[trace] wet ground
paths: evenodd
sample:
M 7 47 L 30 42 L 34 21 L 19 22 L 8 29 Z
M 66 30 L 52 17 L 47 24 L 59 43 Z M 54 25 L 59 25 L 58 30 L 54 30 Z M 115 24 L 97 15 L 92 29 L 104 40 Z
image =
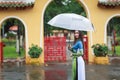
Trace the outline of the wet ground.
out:
M 63 63 L 49 63 L 46 65 L 25 65 L 25 64 L 23 61 L 22 63 L 16 62 L 6 62 L 2 64 L 1 63 L 0 72 L 0 80 L 72 80 L 71 76 L 72 74 L 71 69 L 72 71 L 71 62 L 70 60 L 69 62 Z M 120 80 L 120 59 L 118 58 L 119 59 L 115 59 L 111 60 L 112 64 L 108 65 L 102 65 L 90 64 L 86 64 L 86 80 Z

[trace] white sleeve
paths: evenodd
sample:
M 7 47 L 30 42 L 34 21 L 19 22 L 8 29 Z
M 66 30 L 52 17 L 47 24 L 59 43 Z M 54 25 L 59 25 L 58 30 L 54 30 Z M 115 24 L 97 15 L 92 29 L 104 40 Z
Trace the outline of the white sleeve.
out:
M 83 49 L 80 49 L 81 54 L 83 55 Z
M 77 53 L 81 53 L 83 56 L 83 49 L 79 49 L 78 48 Z

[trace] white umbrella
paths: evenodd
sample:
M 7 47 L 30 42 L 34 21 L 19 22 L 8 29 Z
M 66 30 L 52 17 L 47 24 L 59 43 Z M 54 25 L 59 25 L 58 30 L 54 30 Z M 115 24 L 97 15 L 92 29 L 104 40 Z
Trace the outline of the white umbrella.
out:
M 73 13 L 61 13 L 63 14 L 59 14 L 51 19 L 48 23 L 49 25 L 61 28 L 63 28 L 71 30 L 75 30 L 88 31 L 93 31 L 94 29 L 91 22 L 90 21 L 90 20 L 80 15 Z

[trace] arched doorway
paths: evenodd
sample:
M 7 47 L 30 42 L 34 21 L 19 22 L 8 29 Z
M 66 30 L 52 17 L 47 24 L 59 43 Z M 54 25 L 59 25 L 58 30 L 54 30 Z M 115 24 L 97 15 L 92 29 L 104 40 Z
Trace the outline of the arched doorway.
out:
M 120 16 L 118 15 L 116 15 L 111 18 L 109 20 L 107 24 L 107 43 L 109 50 L 109 55 L 112 56 L 120 56 L 120 31 L 119 33 L 120 29 L 119 26 L 120 28 Z
M 69 38 L 69 33 L 70 34 L 74 33 L 72 32 L 74 31 L 65 30 L 57 28 L 51 29 L 52 28 L 47 26 L 49 26 L 47 23 L 51 18 L 58 14 L 63 13 L 74 13 L 79 14 L 86 17 L 87 15 L 89 18 L 89 15 L 86 5 L 81 1 L 74 0 L 62 2 L 60 1 L 55 0 L 50 2 L 49 3 L 46 7 L 44 14 L 44 18 L 43 16 L 44 20 L 44 37 L 47 36 L 47 37 L 50 36 L 62 36 L 66 37 L 67 40 L 65 41 L 69 41 L 69 39 L 72 39 L 73 39 L 73 36 L 70 36 L 71 37 Z M 83 32 L 82 30 L 83 34 L 86 34 L 87 36 L 87 32 Z M 87 44 L 87 51 L 85 52 L 88 52 L 88 43 Z M 87 54 L 87 61 L 88 59 L 88 53 Z M 70 4 L 74 4 L 74 8 L 73 5 Z M 46 42 L 43 43 L 48 44 Z M 67 52 L 66 55 L 68 55 Z M 45 51 L 44 53 L 46 53 Z M 50 12 L 52 13 L 49 13 Z
M 8 17 L 10 18 L 7 18 L 1 22 L 1 43 L 5 44 L 4 45 L 3 50 L 3 59 L 6 60 L 15 59 L 15 61 L 18 57 L 23 58 L 25 57 L 25 29 L 24 25 L 21 20 L 17 19 L 19 18 L 12 17 Z

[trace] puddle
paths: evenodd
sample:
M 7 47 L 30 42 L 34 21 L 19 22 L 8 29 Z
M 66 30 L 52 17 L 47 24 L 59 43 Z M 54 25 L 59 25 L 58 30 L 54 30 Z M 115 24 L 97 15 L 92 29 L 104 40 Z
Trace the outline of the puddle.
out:
M 49 65 L 48 67 L 44 66 L 30 65 L 26 65 L 22 63 L 22 64 L 18 62 L 13 62 L 15 63 L 3 63 L 5 64 L 1 65 L 0 70 L 0 80 L 71 80 L 69 79 L 68 78 L 68 74 L 70 71 L 69 72 L 67 71 L 71 69 L 68 68 L 67 70 L 67 68 L 65 65 L 59 66 L 61 65 Z
M 7 62 L 9 63 L 5 63 L 0 66 L 0 80 L 72 80 L 72 69 L 71 64 L 68 65 L 59 63 L 55 64 L 56 63 L 52 64 L 48 64 L 47 66 L 41 65 L 43 66 L 33 65 L 26 65 L 25 63 L 13 62 Z M 86 65 L 86 80 L 95 80 L 99 79 L 104 80 L 119 80 L 120 78 L 120 66 L 112 65 Z

